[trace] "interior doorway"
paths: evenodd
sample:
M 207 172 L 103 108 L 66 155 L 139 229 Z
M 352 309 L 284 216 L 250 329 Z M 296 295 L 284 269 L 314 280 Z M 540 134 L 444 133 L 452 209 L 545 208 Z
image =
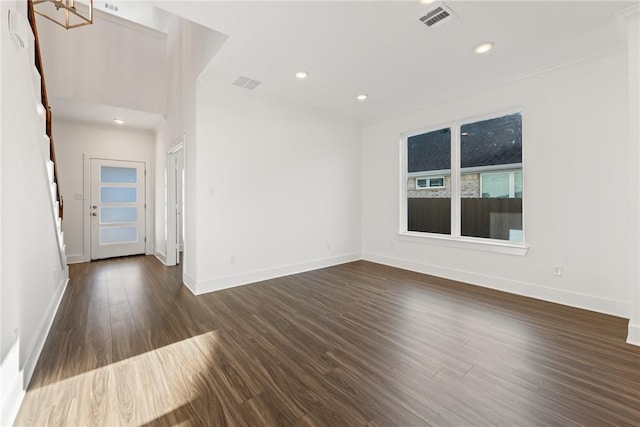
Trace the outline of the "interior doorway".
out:
M 166 207 L 167 217 L 167 226 L 166 230 L 167 242 L 167 253 L 166 264 L 170 266 L 181 263 L 184 249 L 184 235 L 184 208 L 185 192 L 184 179 L 185 175 L 184 170 L 184 142 L 185 138 L 183 134 L 169 151 L 167 157 L 167 203 Z

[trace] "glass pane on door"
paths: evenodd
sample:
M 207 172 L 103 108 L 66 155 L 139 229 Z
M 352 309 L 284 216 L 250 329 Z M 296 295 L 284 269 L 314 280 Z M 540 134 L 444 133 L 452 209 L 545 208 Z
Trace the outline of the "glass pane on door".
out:
M 137 189 L 134 187 L 100 187 L 100 203 L 133 203 L 137 202 Z
M 128 226 L 126 227 L 110 227 L 100 228 L 100 244 L 105 244 L 128 243 L 137 241 L 137 226 Z
M 101 166 L 100 172 L 101 172 L 100 180 L 104 183 L 137 183 L 137 172 L 136 168 L 122 167 L 105 166 Z
M 102 207 L 100 210 L 100 224 L 121 223 L 126 223 L 137 222 L 137 207 Z

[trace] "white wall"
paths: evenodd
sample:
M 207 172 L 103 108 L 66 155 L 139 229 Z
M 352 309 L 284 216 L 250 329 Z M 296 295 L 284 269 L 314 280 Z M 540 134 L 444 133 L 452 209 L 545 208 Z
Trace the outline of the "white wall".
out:
M 198 94 L 198 157 L 198 271 L 196 292 L 200 293 L 343 262 L 360 258 L 360 127 L 358 123 L 318 111 L 261 97 L 258 90 L 254 92 L 230 86 Z
M 638 184 L 632 171 L 637 168 L 638 146 L 628 144 L 627 64 L 625 51 L 607 57 L 583 62 L 507 84 L 498 88 L 449 103 L 429 108 L 363 127 L 363 174 L 363 250 L 365 259 L 575 306 L 625 317 L 629 317 L 631 285 L 637 283 L 638 237 Z M 525 257 L 435 245 L 423 239 L 399 236 L 399 139 L 401 133 L 450 121 L 519 106 L 524 108 L 523 136 L 524 152 L 524 213 L 526 241 L 531 248 Z M 560 277 L 551 275 L 553 264 L 561 264 L 565 273 Z
M 149 130 L 133 129 L 113 125 L 109 126 L 54 119 L 53 128 L 59 172 L 60 187 L 64 201 L 64 213 L 63 228 L 65 235 L 67 258 L 70 263 L 90 261 L 90 246 L 87 233 L 89 222 L 87 204 L 90 199 L 90 194 L 85 194 L 85 158 L 94 158 L 137 161 L 145 162 L 147 170 L 147 183 L 146 187 L 147 201 L 146 226 L 147 245 L 146 254 L 152 254 L 154 245 L 155 215 L 154 159 L 155 155 L 155 141 L 153 132 Z M 75 198 L 76 194 L 83 198 Z
M 183 23 L 180 18 L 174 17 L 169 21 L 169 33 L 167 37 L 166 50 L 168 76 L 167 93 L 167 112 L 166 119 L 156 133 L 155 149 L 156 171 L 155 181 L 156 185 L 156 219 L 155 242 L 155 255 L 165 264 L 167 260 L 167 209 L 166 205 L 167 189 L 167 152 L 176 145 L 186 131 L 184 120 L 183 106 L 185 102 L 195 104 L 195 79 L 191 82 L 185 80 L 183 76 L 183 69 L 186 65 L 183 59 L 183 45 L 182 41 Z M 189 263 L 188 272 L 194 268 L 193 263 Z M 186 144 L 191 145 L 193 141 L 189 140 Z M 187 274 L 187 267 L 183 273 Z M 186 96 L 189 100 L 183 100 Z
M 0 246 L 0 324 L 0 425 L 11 424 L 32 374 L 67 282 L 68 271 L 61 261 L 57 244 L 55 218 L 53 212 L 51 194 L 45 163 L 48 153 L 44 137 L 44 116 L 37 113 L 36 106 L 39 101 L 39 87 L 34 85 L 33 73 L 33 50 L 18 49 L 7 31 L 7 14 L 10 9 L 20 11 L 26 18 L 26 2 L 2 1 L 1 6 L 1 84 L 2 124 L 0 137 L 1 165 L 1 183 L 0 228 L 2 236 Z
M 184 135 L 185 177 L 185 208 L 184 217 L 186 226 L 183 274 L 187 285 L 194 284 L 193 278 L 197 277 L 197 262 L 196 249 L 200 231 L 196 229 L 198 200 L 196 196 L 198 183 L 197 168 L 196 102 L 197 80 L 199 76 L 226 40 L 224 35 L 184 19 L 173 16 L 169 23 L 169 33 L 167 39 L 167 61 L 168 65 L 167 110 L 166 120 L 156 134 L 156 163 L 157 167 L 156 178 L 157 199 L 156 204 L 156 256 L 161 260 L 172 265 L 171 254 L 167 259 L 167 230 L 164 223 L 168 220 L 165 205 L 165 188 L 167 168 L 167 153 Z
M 49 96 L 72 99 L 76 101 L 107 105 L 154 113 L 166 113 L 166 91 L 167 79 L 165 47 L 166 38 L 164 34 L 133 23 L 127 22 L 96 10 L 93 25 L 66 31 L 55 24 L 43 18 L 37 18 Z
M 185 134 L 185 248 L 184 281 L 195 294 L 358 258 L 360 249 L 360 195 L 359 124 L 329 115 L 255 97 L 247 98 L 232 89 L 213 92 L 196 83 L 207 67 L 216 66 L 211 60 L 226 40 L 226 36 L 179 17 L 170 24 L 167 40 L 168 76 L 168 101 L 167 118 L 156 134 L 156 256 L 167 262 L 165 192 L 167 151 Z M 240 174 L 233 164 L 243 160 L 252 170 L 250 175 Z M 268 185 L 269 191 L 251 188 L 257 176 Z M 246 186 L 243 197 L 235 190 Z
M 628 9 L 625 14 L 625 20 L 627 25 L 628 53 L 629 115 L 629 143 L 632 149 L 640 146 L 640 5 L 635 4 L 635 7 Z M 627 342 L 640 346 L 640 280 L 637 280 L 632 293 L 632 309 L 630 318 Z M 638 171 L 640 163 L 640 156 L 630 158 L 631 170 L 635 172 L 634 180 L 637 184 L 635 193 L 640 195 L 640 175 Z M 636 245 L 640 248 L 640 236 L 636 236 Z M 640 269 L 640 259 L 636 259 L 636 270 Z M 636 221 L 640 221 L 640 217 L 636 216 Z

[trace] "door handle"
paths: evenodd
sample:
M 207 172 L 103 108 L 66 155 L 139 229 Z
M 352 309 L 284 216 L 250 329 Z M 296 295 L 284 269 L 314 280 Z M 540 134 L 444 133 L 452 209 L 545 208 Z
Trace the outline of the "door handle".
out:
M 90 208 L 95 209 L 97 209 L 97 207 L 98 206 L 94 205 Z
M 96 212 L 92 212 L 91 215 L 93 216 L 97 216 L 97 213 Z

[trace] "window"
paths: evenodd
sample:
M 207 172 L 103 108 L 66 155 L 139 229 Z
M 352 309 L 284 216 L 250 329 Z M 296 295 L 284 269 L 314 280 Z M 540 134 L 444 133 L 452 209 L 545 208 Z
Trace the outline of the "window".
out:
M 481 194 L 483 198 L 522 198 L 522 173 L 520 169 L 516 171 L 484 173 L 480 175 L 481 183 Z
M 444 183 L 444 177 L 450 176 L 451 160 L 451 129 L 447 128 L 413 136 L 407 138 L 407 190 L 408 198 L 407 202 L 408 220 L 407 231 L 427 232 L 441 234 L 451 234 L 451 202 L 450 185 L 448 189 Z M 426 176 L 431 176 L 442 178 L 443 184 L 439 190 L 424 191 L 419 190 L 418 181 Z M 411 184 L 415 182 L 415 187 Z
M 521 242 L 523 238 L 522 213 L 523 187 L 522 168 L 522 112 L 511 114 L 486 120 L 469 122 L 462 121 L 445 128 L 406 137 L 406 231 L 449 235 L 454 238 L 467 237 Z
M 444 188 L 444 177 L 435 177 L 433 178 L 416 178 L 416 188 L 419 189 L 440 188 Z

